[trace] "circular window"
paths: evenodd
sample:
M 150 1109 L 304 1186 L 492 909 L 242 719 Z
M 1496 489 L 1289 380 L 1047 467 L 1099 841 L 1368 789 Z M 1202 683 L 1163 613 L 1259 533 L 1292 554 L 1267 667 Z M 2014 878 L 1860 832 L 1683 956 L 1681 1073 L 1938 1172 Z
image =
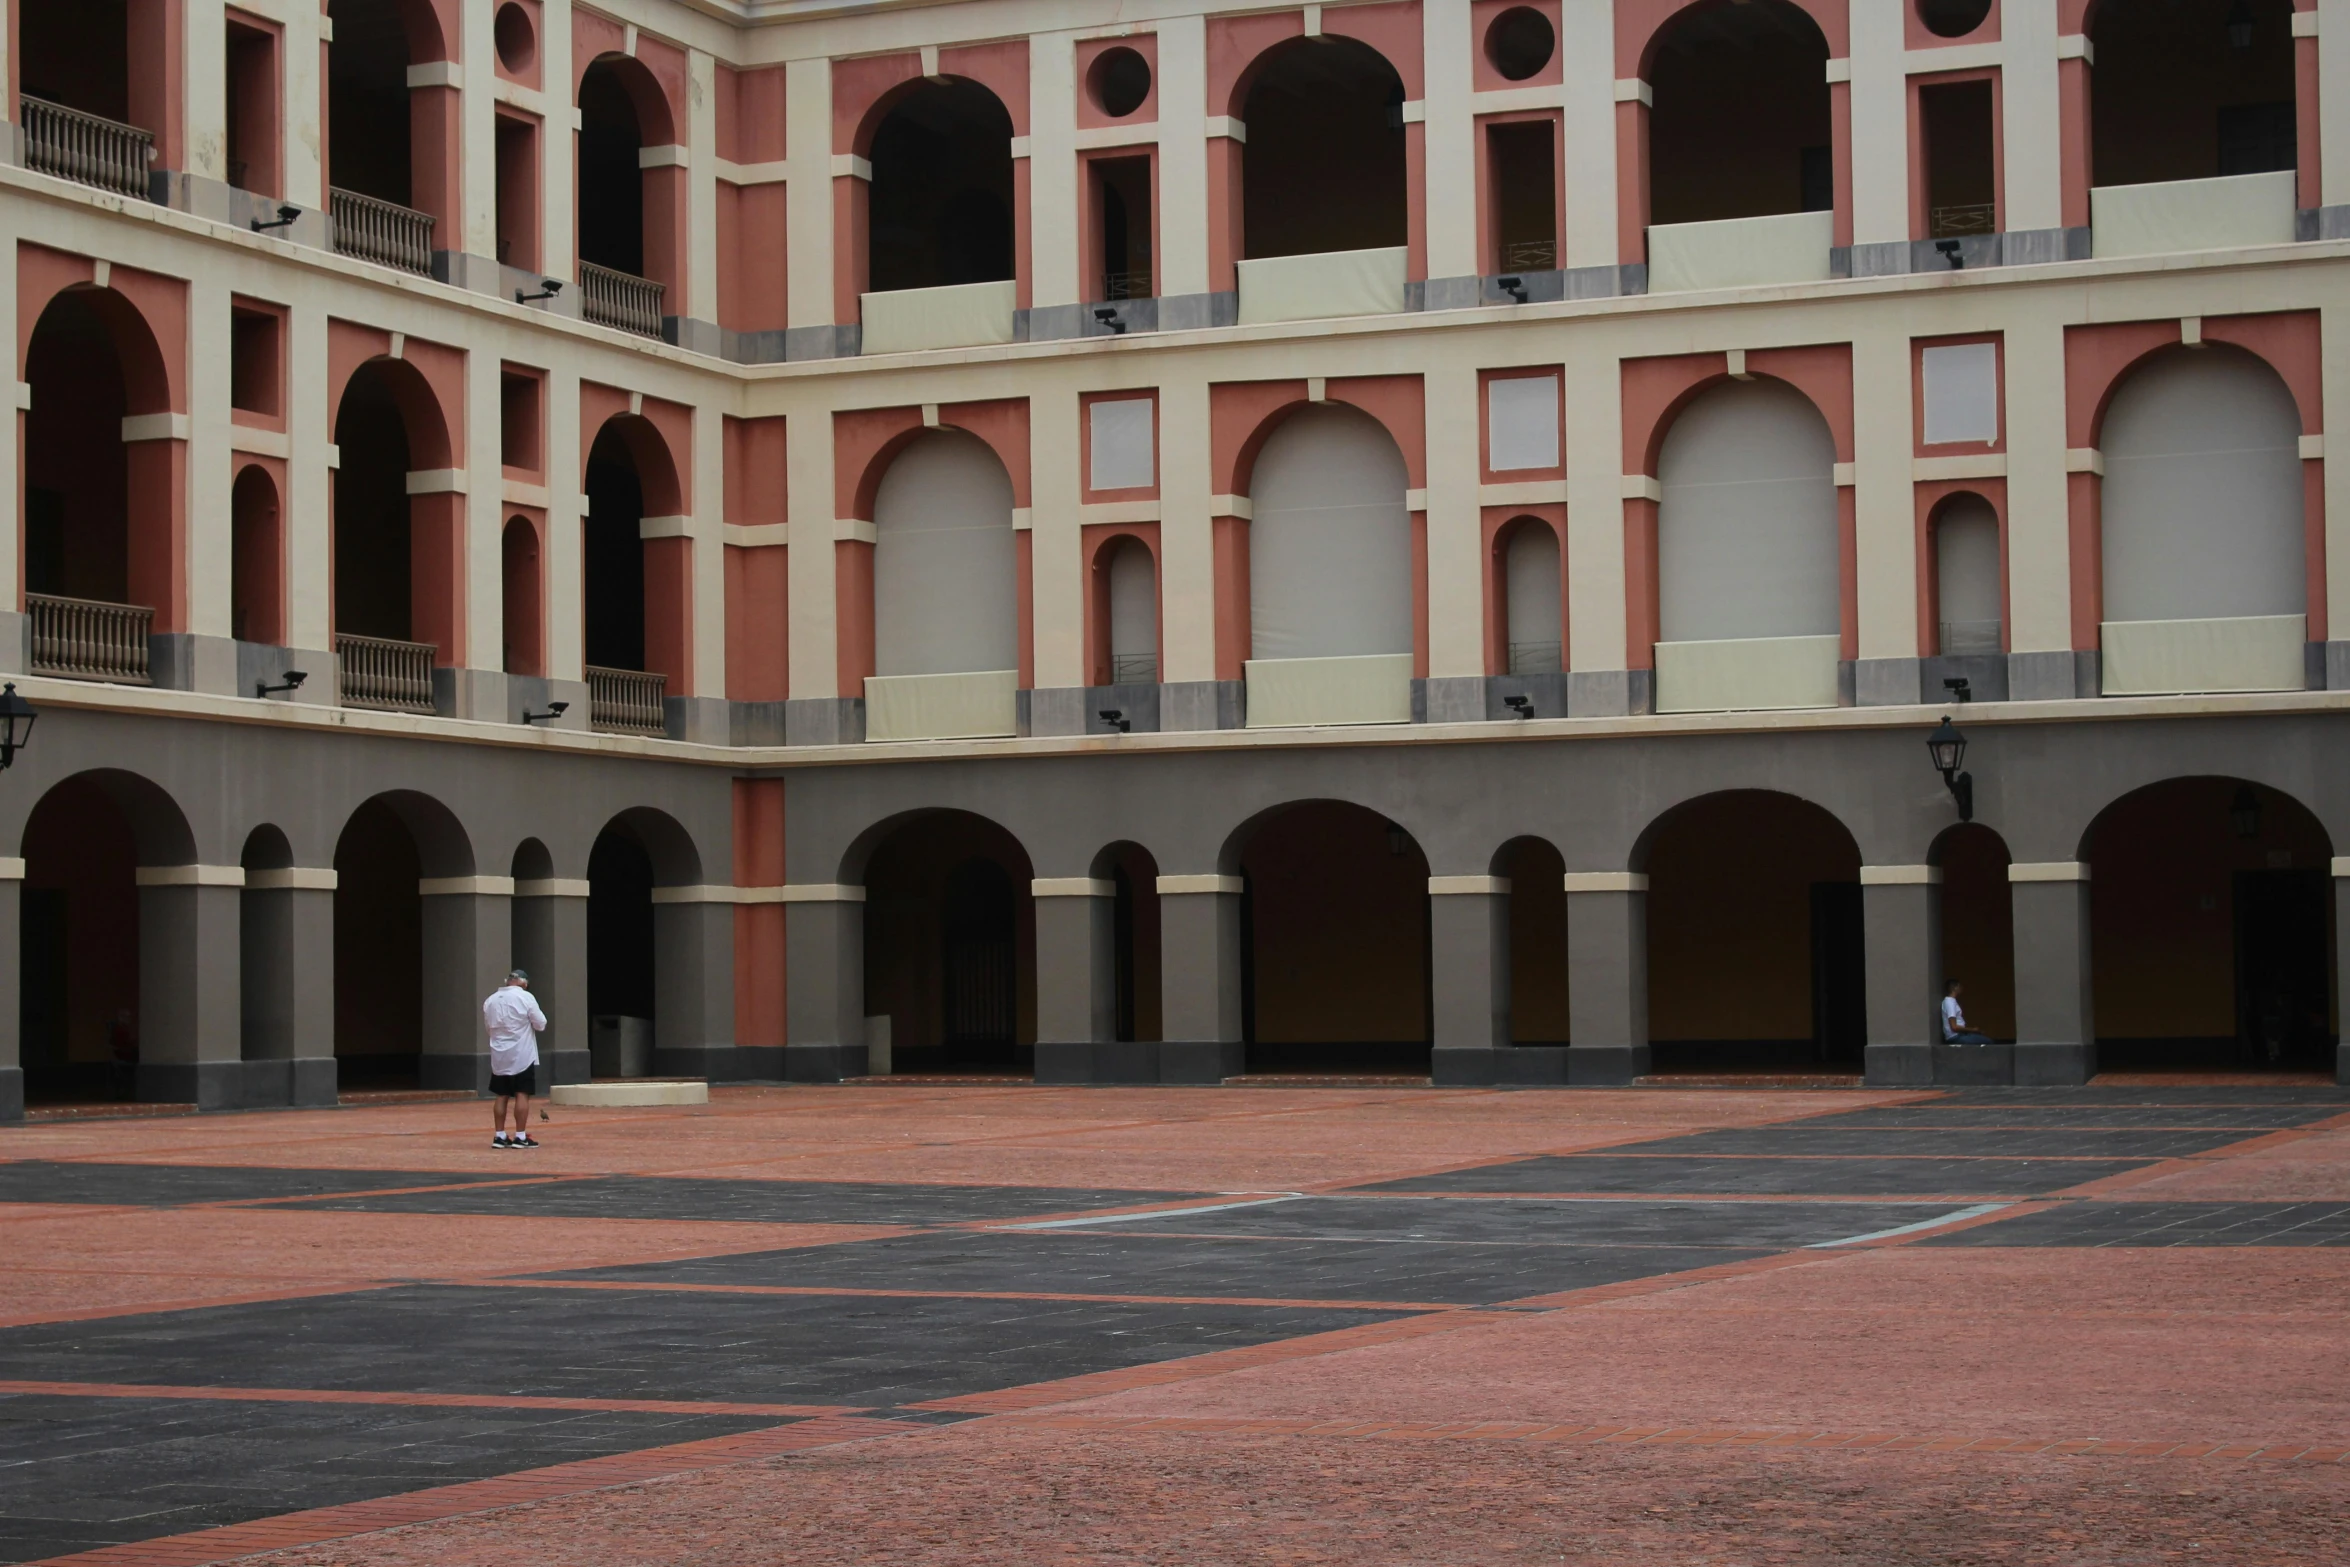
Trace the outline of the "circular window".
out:
M 1521 6 L 1505 11 L 1490 24 L 1485 35 L 1485 50 L 1488 60 L 1505 79 L 1519 81 L 1532 77 L 1550 63 L 1556 48 L 1556 33 L 1548 17 L 1536 9 Z
M 496 12 L 494 24 L 494 44 L 498 60 L 510 74 L 521 75 L 529 72 L 535 57 L 535 31 L 531 17 L 523 6 L 510 1 Z
M 1137 50 L 1125 47 L 1117 47 L 1105 51 L 1095 59 L 1089 73 L 1090 90 L 1098 106 L 1112 118 L 1122 118 L 1132 114 L 1142 106 L 1149 94 L 1152 82 L 1151 66 Z
M 1917 0 L 1917 9 L 1920 20 L 1935 35 L 1948 38 L 1962 37 L 1980 27 L 1989 14 L 1992 0 Z

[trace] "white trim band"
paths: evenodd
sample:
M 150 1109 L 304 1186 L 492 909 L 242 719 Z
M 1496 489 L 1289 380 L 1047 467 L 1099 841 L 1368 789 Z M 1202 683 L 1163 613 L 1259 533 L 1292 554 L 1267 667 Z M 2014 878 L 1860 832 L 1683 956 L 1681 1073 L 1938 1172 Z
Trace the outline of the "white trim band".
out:
M 178 887 L 182 886 L 241 887 L 246 886 L 246 874 L 242 866 L 219 866 L 196 864 L 163 866 L 139 866 L 135 873 L 135 885 L 142 887 Z
M 1563 889 L 1568 893 L 1621 893 L 1644 892 L 1648 890 L 1649 878 L 1645 873 L 1611 871 L 1607 872 L 1566 872 L 1563 878 Z
M 1161 875 L 1156 878 L 1156 891 L 1162 895 L 1212 894 L 1237 895 L 1244 890 L 1245 883 L 1243 877 L 1212 874 L 1189 874 L 1185 875 Z
M 1116 889 L 1114 881 L 1081 877 L 1057 877 L 1053 878 L 1033 878 L 1031 885 L 1032 896 L 1039 898 L 1055 897 L 1100 898 L 1114 897 Z
M 1859 870 L 1860 885 L 1937 885 L 1943 881 L 1942 867 L 1930 865 L 1862 865 Z
M 338 873 L 332 868 L 283 867 L 248 871 L 244 884 L 248 890 L 335 891 L 339 883 Z
M 0 881 L 23 881 L 26 875 L 26 860 L 21 857 L 0 857 Z
M 1428 878 L 1428 893 L 1433 896 L 1458 895 L 1508 895 L 1512 885 L 1510 878 L 1487 875 L 1433 875 Z
M 517 897 L 560 897 L 585 898 L 591 896 L 591 884 L 587 879 L 535 878 L 515 880 L 513 895 Z
M 418 890 L 421 896 L 453 896 L 460 895 L 513 897 L 516 884 L 514 878 L 499 876 L 463 876 L 419 879 Z
M 2008 880 L 2012 883 L 2043 883 L 2086 882 L 2091 879 L 2091 868 L 2086 862 L 2012 862 L 2008 868 Z

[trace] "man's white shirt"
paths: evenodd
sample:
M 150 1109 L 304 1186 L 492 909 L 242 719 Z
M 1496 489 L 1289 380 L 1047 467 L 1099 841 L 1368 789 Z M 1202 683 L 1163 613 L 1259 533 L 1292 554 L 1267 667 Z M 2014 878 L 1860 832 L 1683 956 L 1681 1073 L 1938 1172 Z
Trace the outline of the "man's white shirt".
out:
M 504 1076 L 519 1073 L 537 1062 L 536 1033 L 547 1026 L 547 1020 L 531 992 L 518 985 L 502 986 L 484 1001 L 482 1010 L 488 1036 L 492 1074 Z

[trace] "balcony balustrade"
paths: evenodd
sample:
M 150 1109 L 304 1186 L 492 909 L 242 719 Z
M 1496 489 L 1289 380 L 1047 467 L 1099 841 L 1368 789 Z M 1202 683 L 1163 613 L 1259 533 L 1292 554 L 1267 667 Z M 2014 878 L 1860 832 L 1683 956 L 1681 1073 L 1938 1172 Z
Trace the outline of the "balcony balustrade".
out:
M 338 656 L 341 704 L 347 707 L 422 713 L 435 712 L 432 681 L 436 645 L 344 634 L 335 636 L 335 651 Z
M 590 696 L 590 725 L 594 731 L 659 737 L 666 733 L 664 701 L 666 678 L 664 674 L 588 666 L 584 669 Z
M 663 337 L 664 284 L 584 261 L 578 264 L 582 316 L 591 323 L 654 338 Z
M 20 99 L 26 168 L 140 199 L 149 197 L 154 136 L 146 130 L 25 95 Z
M 430 275 L 435 221 L 431 216 L 393 203 L 341 189 L 330 189 L 330 216 L 337 253 L 423 275 Z
M 149 641 L 154 609 L 29 592 L 26 596 L 31 638 L 30 661 L 33 673 L 77 679 L 142 685 L 151 684 Z

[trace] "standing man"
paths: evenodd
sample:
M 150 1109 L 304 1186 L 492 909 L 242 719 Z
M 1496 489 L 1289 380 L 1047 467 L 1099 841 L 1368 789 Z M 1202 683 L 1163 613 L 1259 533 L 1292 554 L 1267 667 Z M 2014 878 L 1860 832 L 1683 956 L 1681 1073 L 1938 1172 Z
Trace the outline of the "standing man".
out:
M 483 1014 L 489 1042 L 494 1133 L 493 1148 L 535 1148 L 540 1146 L 528 1131 L 531 1099 L 535 1092 L 538 1055 L 535 1036 L 547 1026 L 547 1018 L 529 991 L 529 976 L 519 968 L 509 972 L 502 986 L 483 1002 Z M 505 1126 L 510 1107 L 514 1126 L 510 1138 Z

